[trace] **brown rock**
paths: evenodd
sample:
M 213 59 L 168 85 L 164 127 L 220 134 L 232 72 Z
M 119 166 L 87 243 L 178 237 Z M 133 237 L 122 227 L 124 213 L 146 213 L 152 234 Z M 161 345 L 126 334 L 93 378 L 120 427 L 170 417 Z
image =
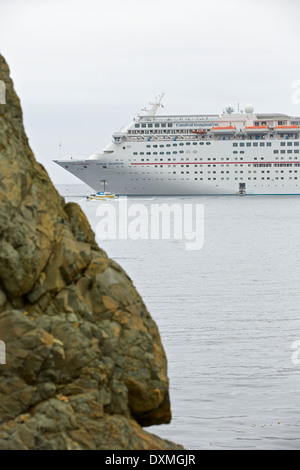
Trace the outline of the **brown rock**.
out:
M 66 204 L 54 188 L 44 168 L 35 161 L 23 128 L 21 107 L 13 88 L 6 62 L 0 54 L 0 79 L 6 83 L 6 104 L 0 104 L 0 339 L 6 343 L 6 365 L 0 365 L 0 449 L 177 449 L 181 447 L 146 432 L 140 427 L 169 422 L 171 418 L 168 388 L 167 363 L 157 327 L 128 276 L 120 266 L 108 257 L 96 244 L 94 235 L 80 207 L 73 203 Z

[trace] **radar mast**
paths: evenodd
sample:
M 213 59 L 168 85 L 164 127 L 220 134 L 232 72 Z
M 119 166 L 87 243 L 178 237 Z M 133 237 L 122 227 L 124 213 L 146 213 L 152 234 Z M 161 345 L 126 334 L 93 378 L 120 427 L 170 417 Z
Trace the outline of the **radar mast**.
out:
M 163 92 L 157 97 L 156 97 L 154 102 L 150 102 L 149 104 L 153 107 L 149 109 L 144 108 L 143 111 L 145 111 L 146 114 L 144 115 L 149 116 L 155 116 L 159 107 L 163 107 L 163 105 L 161 103 L 162 100 L 165 95 L 165 92 Z

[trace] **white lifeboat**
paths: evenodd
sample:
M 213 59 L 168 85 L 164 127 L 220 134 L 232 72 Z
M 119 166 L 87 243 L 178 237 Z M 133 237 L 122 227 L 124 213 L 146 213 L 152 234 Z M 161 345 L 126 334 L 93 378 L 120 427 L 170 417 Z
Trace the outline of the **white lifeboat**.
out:
M 237 131 L 236 130 L 234 126 L 215 126 L 217 127 L 212 127 L 211 132 L 215 134 L 233 134 Z
M 249 126 L 245 127 L 245 132 L 249 134 L 256 134 L 254 135 L 263 134 L 267 134 L 269 130 L 268 126 L 264 125 L 265 126 Z
M 280 125 L 282 126 L 277 126 L 274 128 L 275 132 L 282 133 L 295 133 L 299 132 L 299 126 L 297 125 Z

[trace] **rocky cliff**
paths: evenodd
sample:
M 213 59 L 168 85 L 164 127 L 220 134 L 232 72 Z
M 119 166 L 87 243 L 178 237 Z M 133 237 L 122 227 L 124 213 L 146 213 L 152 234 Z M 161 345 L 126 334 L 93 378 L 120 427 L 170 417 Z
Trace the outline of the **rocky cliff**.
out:
M 0 79 L 6 84 L 6 104 L 0 104 L 0 339 L 6 343 L 6 365 L 0 365 L 0 449 L 177 449 L 181 447 L 146 432 L 142 427 L 169 422 L 171 417 L 168 389 L 167 363 L 157 327 L 130 279 L 119 265 L 108 257 L 95 241 L 94 235 L 84 214 L 76 204 L 68 203 L 57 193 L 44 168 L 36 162 L 24 131 L 20 102 L 14 90 L 5 59 L 0 54 Z

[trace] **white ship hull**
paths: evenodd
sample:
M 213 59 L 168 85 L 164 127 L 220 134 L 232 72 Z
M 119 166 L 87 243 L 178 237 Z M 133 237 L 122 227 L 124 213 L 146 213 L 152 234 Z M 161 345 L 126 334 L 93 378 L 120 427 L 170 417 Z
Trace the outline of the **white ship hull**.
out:
M 254 131 L 242 132 L 246 125 L 252 125 L 260 117 L 253 114 L 245 116 L 241 114 L 219 117 L 215 116 L 159 117 L 152 113 L 135 121 L 124 131 L 114 135 L 114 140 L 104 149 L 103 153 L 92 156 L 84 160 L 55 160 L 56 163 L 77 177 L 96 191 L 106 190 L 118 195 L 138 196 L 147 195 L 234 195 L 242 193 L 249 195 L 300 195 L 300 138 L 298 126 L 291 126 L 276 132 L 273 127 L 283 122 L 272 117 L 267 122 L 274 126 L 261 133 L 259 127 Z M 235 123 L 234 131 L 221 127 L 219 132 L 214 126 L 221 121 L 223 125 Z M 195 134 L 199 122 L 202 127 L 207 126 L 208 131 L 203 134 Z M 159 121 L 159 126 L 173 126 L 172 129 L 152 131 Z M 286 116 L 285 123 L 289 124 L 293 121 Z M 134 131 L 137 127 L 144 126 L 142 131 Z

